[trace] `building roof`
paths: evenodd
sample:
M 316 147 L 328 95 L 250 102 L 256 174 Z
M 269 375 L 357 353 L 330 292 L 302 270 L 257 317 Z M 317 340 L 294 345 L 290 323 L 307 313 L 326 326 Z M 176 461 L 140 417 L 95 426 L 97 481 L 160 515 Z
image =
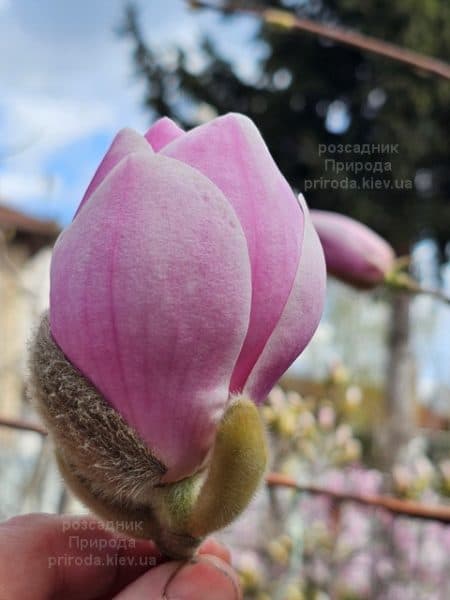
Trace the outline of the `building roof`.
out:
M 55 221 L 49 220 L 43 220 L 32 217 L 2 204 L 0 199 L 0 228 L 6 230 L 16 230 L 17 232 L 45 237 L 54 238 L 58 235 L 61 229 L 59 225 Z

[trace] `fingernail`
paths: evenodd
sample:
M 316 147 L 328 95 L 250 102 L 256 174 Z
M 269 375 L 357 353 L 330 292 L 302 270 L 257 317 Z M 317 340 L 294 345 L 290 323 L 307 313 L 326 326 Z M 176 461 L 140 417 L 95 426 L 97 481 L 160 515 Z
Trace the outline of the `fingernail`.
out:
M 200 598 L 208 598 L 208 600 L 239 600 L 242 598 L 238 580 L 236 575 L 229 565 L 222 560 L 214 556 L 207 556 L 202 555 L 195 558 L 189 563 L 184 566 L 169 584 L 166 589 L 165 598 L 168 600 L 197 600 Z

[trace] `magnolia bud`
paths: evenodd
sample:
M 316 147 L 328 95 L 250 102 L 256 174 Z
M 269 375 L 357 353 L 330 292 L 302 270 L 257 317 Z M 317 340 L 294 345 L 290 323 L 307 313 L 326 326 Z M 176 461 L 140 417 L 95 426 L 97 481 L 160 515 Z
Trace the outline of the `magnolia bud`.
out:
M 324 250 L 327 269 L 330 274 L 343 281 L 360 288 L 372 288 L 384 282 L 387 275 L 395 268 L 395 253 L 391 246 L 381 237 L 362 223 L 341 214 L 313 209 L 310 214 Z
M 50 309 L 36 336 L 31 359 L 32 390 L 40 411 L 55 442 L 60 468 L 71 489 L 99 516 L 117 522 L 143 521 L 142 537 L 152 537 L 166 554 L 176 557 L 190 556 L 204 535 L 231 522 L 249 502 L 264 472 L 267 454 L 264 429 L 255 404 L 262 402 L 276 381 L 308 343 L 320 319 L 324 300 L 325 270 L 321 248 L 305 204 L 300 205 L 272 159 L 256 127 L 245 116 L 229 114 L 185 133 L 167 118 L 156 123 L 144 137 L 128 129 L 119 133 L 95 174 L 71 225 L 59 237 L 52 257 Z

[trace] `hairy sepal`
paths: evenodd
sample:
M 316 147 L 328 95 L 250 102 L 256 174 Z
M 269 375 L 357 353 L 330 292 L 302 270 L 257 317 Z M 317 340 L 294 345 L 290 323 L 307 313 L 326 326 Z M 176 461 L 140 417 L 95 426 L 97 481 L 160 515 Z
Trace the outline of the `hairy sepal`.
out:
M 268 455 L 265 431 L 257 408 L 250 399 L 243 397 L 232 398 L 217 427 L 217 433 L 208 464 L 192 476 L 173 483 L 163 483 L 171 471 L 140 439 L 136 433 L 67 359 L 52 338 L 47 317 L 45 314 L 31 346 L 30 365 L 30 393 L 54 441 L 59 468 L 68 486 L 98 517 L 111 523 L 118 531 L 132 536 L 153 539 L 167 556 L 178 559 L 192 556 L 205 536 L 231 523 L 247 506 L 254 494 L 264 473 Z

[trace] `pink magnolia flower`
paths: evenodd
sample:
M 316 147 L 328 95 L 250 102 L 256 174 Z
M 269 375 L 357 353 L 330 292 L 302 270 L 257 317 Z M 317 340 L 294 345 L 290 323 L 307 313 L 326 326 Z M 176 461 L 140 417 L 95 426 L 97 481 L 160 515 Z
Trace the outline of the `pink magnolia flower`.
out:
M 256 402 L 261 402 L 284 371 L 307 345 L 321 317 L 325 287 L 325 269 L 321 247 L 304 203 L 299 203 L 275 164 L 255 125 L 240 114 L 228 114 L 185 133 L 167 118 L 157 121 L 144 137 L 129 129 L 119 132 L 95 174 L 70 226 L 63 233 L 55 246 L 51 269 L 50 327 L 53 338 L 70 362 L 86 377 L 167 467 L 165 481 L 175 481 L 196 472 L 206 461 L 215 438 L 218 423 L 233 395 L 244 394 Z
M 343 281 L 362 288 L 371 288 L 383 282 L 386 275 L 394 268 L 395 253 L 391 246 L 382 238 L 366 226 L 359 222 L 341 214 L 318 210 L 311 210 L 311 218 L 316 229 L 323 247 L 328 272 Z

